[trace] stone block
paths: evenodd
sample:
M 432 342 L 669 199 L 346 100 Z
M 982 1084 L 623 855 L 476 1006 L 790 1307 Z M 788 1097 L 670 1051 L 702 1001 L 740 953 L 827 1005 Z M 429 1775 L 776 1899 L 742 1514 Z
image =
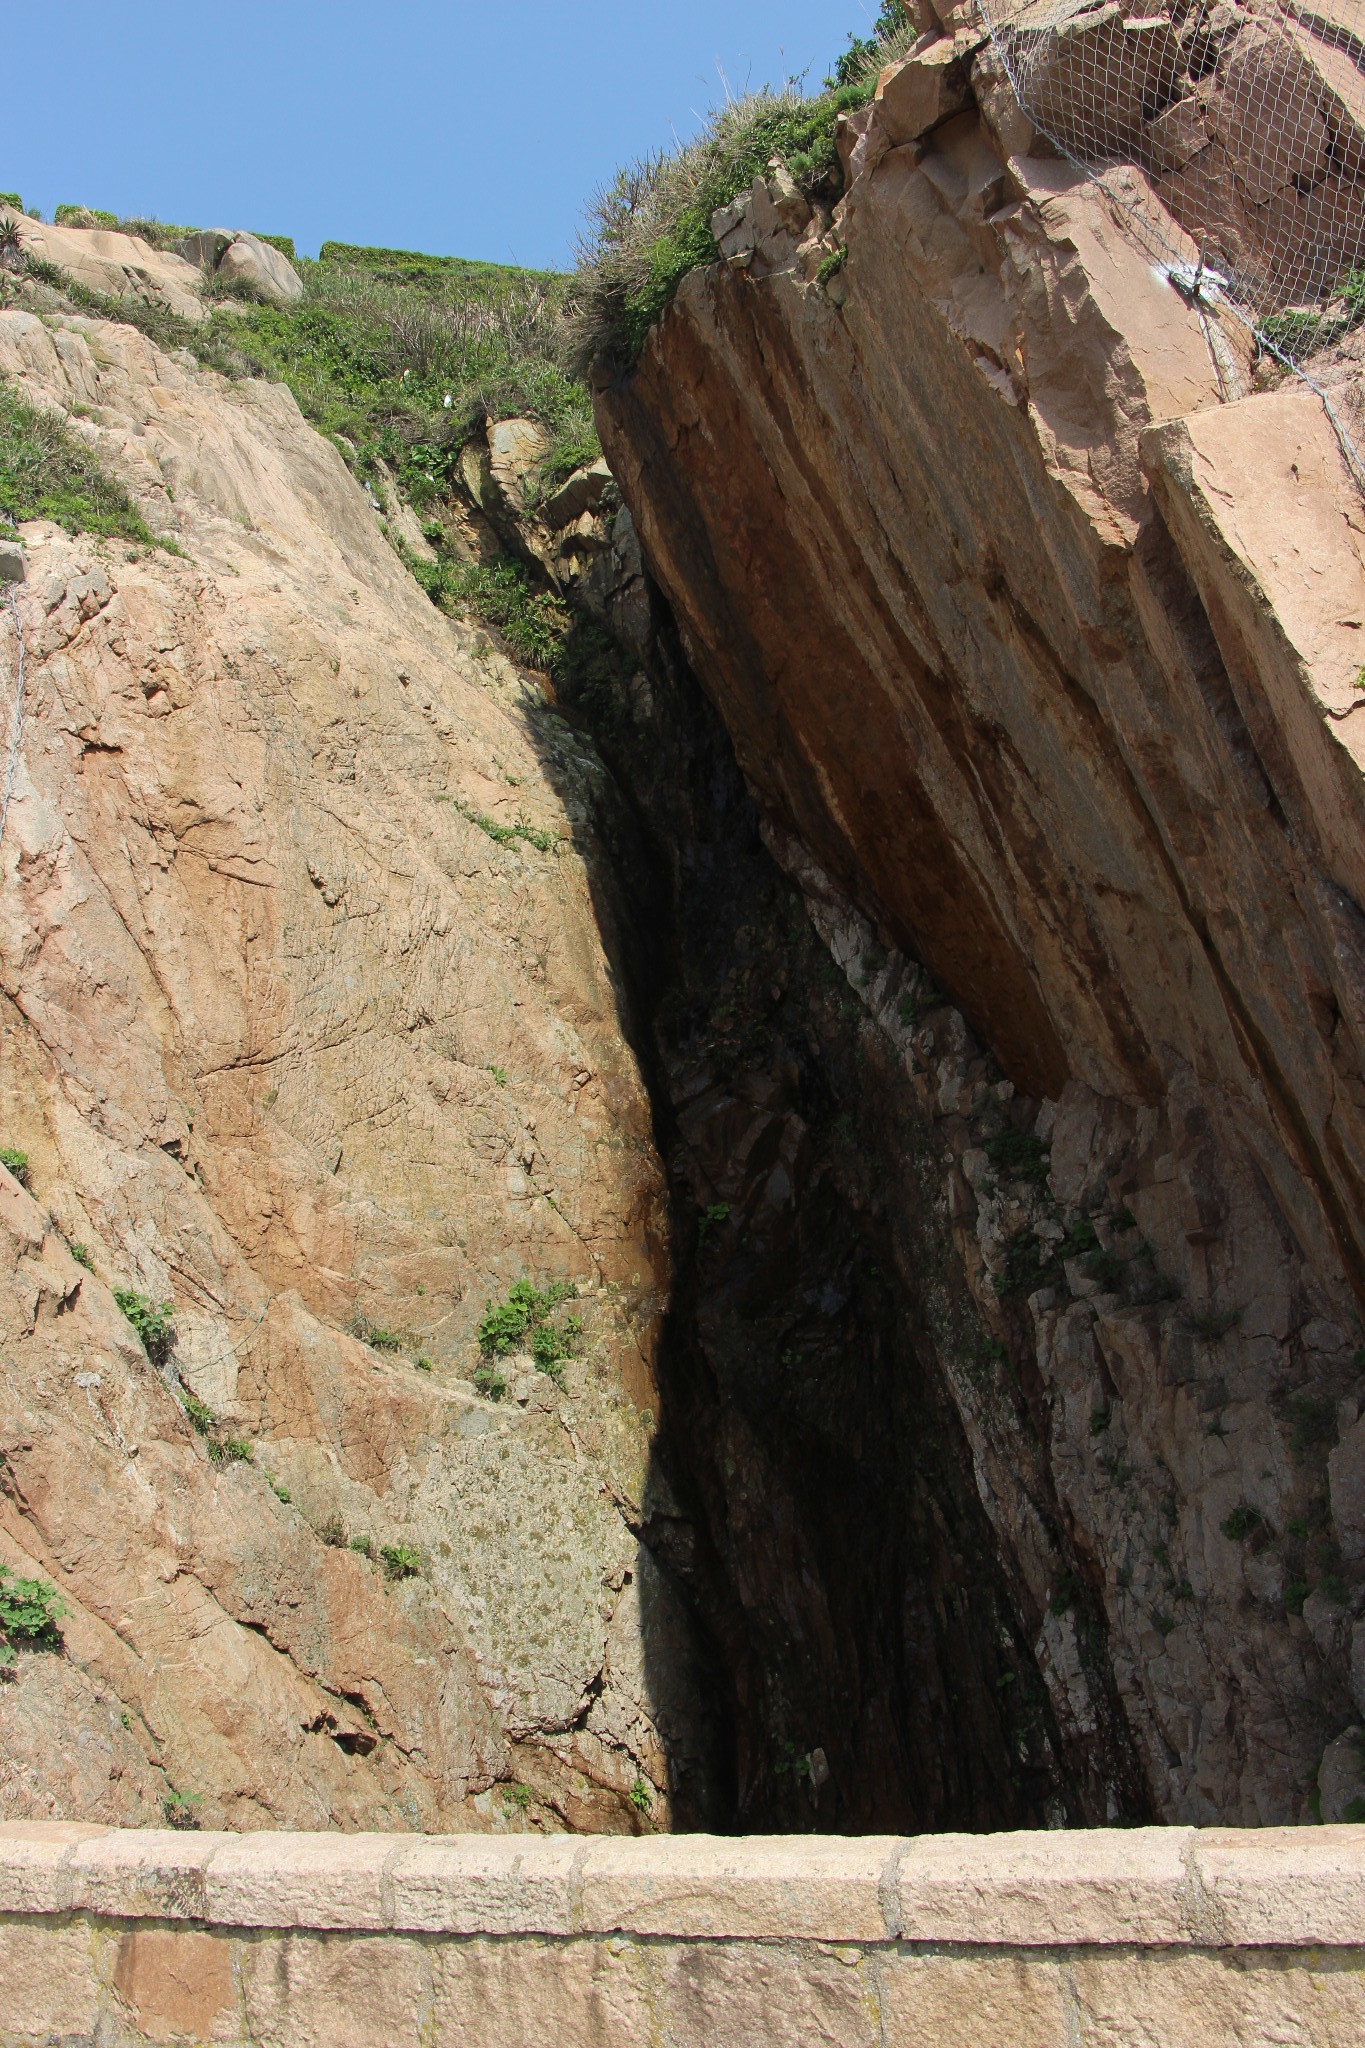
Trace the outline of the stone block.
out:
M 588 1931 L 622 1930 L 640 1934 L 687 1937 L 815 1939 L 833 1941 L 886 1940 L 888 1931 L 879 1888 L 899 1846 L 893 1838 L 726 1838 L 681 1836 L 600 1841 L 587 1850 L 580 1873 L 582 1925 Z
M 574 1873 L 585 1851 L 583 1841 L 573 1838 L 542 1840 L 520 1836 L 466 1836 L 422 1840 L 398 1851 L 390 1871 L 395 1929 L 474 1934 L 567 1934 L 573 1931 Z
M 108 1831 L 77 1845 L 70 1853 L 69 1870 L 72 1908 L 123 1918 L 201 1919 L 207 1916 L 203 1877 L 207 1864 L 224 1842 L 240 1839 L 208 1833 L 133 1829 Z
M 215 273 L 218 277 L 233 280 L 246 287 L 259 299 L 282 308 L 288 308 L 302 299 L 304 288 L 298 274 L 283 254 L 257 236 L 247 233 L 238 233 L 218 259 Z
M 433 2040 L 465 2048 L 466 2036 L 432 2029 L 424 1953 L 420 1943 L 397 1937 L 371 1934 L 345 1940 L 298 1932 L 242 1948 L 240 1969 L 247 2038 L 257 2048 L 424 2048 Z M 526 2040 L 543 2039 L 547 2046 L 556 2036 L 539 2034 L 528 2011 Z
M 203 1873 L 206 1916 L 217 1924 L 247 1927 L 376 1930 L 388 1927 L 391 1911 L 387 1869 L 396 1852 L 411 1845 L 410 1836 L 294 1834 L 263 1832 L 239 1837 L 220 1837 Z
M 656 1982 L 662 1951 L 625 1941 L 547 1941 L 529 1938 L 513 1943 L 479 1940 L 441 1945 L 431 1953 L 434 2040 L 467 2048 L 525 2048 L 528 2042 L 567 2048 L 590 2042 L 593 2048 L 632 2048 L 661 2039 Z
M 1186 1942 L 1192 1889 L 1184 1858 L 1195 1832 L 1185 1827 L 1117 1832 L 1023 1832 L 1008 1835 L 923 1837 L 907 1845 L 894 1881 L 902 1940 L 1001 1944 L 1024 1947 L 1072 1943 Z
M 26 575 L 26 562 L 24 549 L 17 540 L 0 538 L 0 585 L 24 583 Z
M 70 1860 L 77 1846 L 97 1839 L 111 1832 L 104 1828 L 73 1823 L 17 1821 L 0 1824 L 0 1913 L 59 1913 L 70 1909 L 72 1889 Z
M 838 2048 L 878 2048 L 881 2040 L 875 1991 L 865 1956 L 856 1948 L 829 1949 L 812 1944 L 776 1946 L 720 1942 L 716 1943 L 667 1945 L 653 1957 L 655 2009 L 663 2018 L 663 2036 L 674 2048 L 806 2048 L 808 2044 L 838 2044 Z
M 886 1957 L 878 1968 L 884 2048 L 987 2048 L 1068 2048 L 1071 2040 L 1061 1966 L 1057 1962 L 1008 1957 L 935 1955 Z
M 1212 1829 L 1195 1832 L 1191 1862 L 1201 1893 L 1199 1931 L 1201 1939 L 1233 1946 L 1365 1946 L 1365 1828 L 1353 1824 L 1321 1827 L 1248 1830 Z
M 1211 1954 L 1191 1950 L 1079 1956 L 1069 1960 L 1068 1974 L 1074 2001 L 1072 2038 L 1091 2048 L 1250 2048 L 1250 2044 L 1295 2043 L 1304 2048 L 1344 2048 L 1365 2038 L 1365 1978 L 1358 1966 L 1315 1968 L 1304 1959 L 1272 1954 L 1253 1955 Z
M 184 1929 L 133 1928 L 124 1933 L 120 1941 L 113 1972 L 114 1989 L 133 2018 L 140 2036 L 152 2041 L 221 2039 L 225 2021 L 231 2021 L 235 2005 L 232 1939 L 227 1935 Z
M 48 1926 L 39 1921 L 0 1921 L 0 2041 L 16 2041 L 90 2038 L 94 2031 L 100 2002 L 100 1986 L 90 1929 L 79 1923 L 68 1926 Z

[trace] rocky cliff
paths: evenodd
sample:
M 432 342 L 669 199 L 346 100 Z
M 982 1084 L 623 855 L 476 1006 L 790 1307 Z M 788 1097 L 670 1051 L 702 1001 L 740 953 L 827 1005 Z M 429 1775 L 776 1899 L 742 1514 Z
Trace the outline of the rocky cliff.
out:
M 23 634 L 26 700 L 3 844 L 1 1138 L 18 1176 L 0 1171 L 0 1565 L 58 1588 L 64 1656 L 25 1655 L 0 1691 L 0 1809 L 11 1815 L 295 1826 L 466 1828 L 544 1822 L 597 1829 L 666 1821 L 679 1762 L 702 1741 L 688 1625 L 637 1536 L 653 1425 L 655 1359 L 669 1276 L 664 1188 L 612 934 L 610 873 L 593 830 L 601 763 L 484 633 L 441 617 L 382 538 L 370 502 L 282 385 L 230 381 L 114 322 L 0 311 L 0 370 L 31 403 L 56 408 L 131 493 L 164 546 L 71 537 L 50 522 L 24 526 L 28 577 L 0 617 L 8 695 Z M 575 1298 L 542 1323 L 559 1333 L 537 1372 L 526 1337 L 485 1358 L 479 1324 L 518 1285 Z M 155 1318 L 170 1303 L 173 1349 Z
M 1265 1822 L 1310 1814 L 1322 1754 L 1365 1710 L 1365 1421 L 1359 1306 L 1365 1246 L 1365 877 L 1361 865 L 1365 570 L 1359 497 L 1320 402 L 1301 385 L 1259 390 L 1246 334 L 1179 296 L 1105 192 L 1038 144 L 970 29 L 952 43 L 937 27 L 840 136 L 847 186 L 834 217 L 805 201 L 780 163 L 713 223 L 725 260 L 691 273 L 629 370 L 602 358 L 594 372 L 602 441 L 689 655 L 732 737 L 764 831 L 882 1042 L 887 1113 L 915 1104 L 920 1136 L 889 1147 L 888 1171 L 922 1195 L 891 1204 L 889 1246 L 919 1372 L 948 1395 L 1024 1637 L 1090 1811 Z M 922 1210 L 940 1222 L 939 1258 L 904 1220 Z

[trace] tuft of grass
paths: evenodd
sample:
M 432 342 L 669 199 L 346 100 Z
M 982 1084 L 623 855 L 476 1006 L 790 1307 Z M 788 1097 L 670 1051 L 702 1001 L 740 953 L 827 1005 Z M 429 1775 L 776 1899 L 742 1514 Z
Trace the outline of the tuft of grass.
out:
M 408 1544 L 383 1545 L 380 1550 L 380 1558 L 387 1578 L 396 1582 L 419 1575 L 423 1571 L 424 1561 L 421 1552 Z
M 184 1831 L 197 1831 L 201 1825 L 197 1810 L 201 1803 L 200 1795 L 186 1794 L 173 1789 L 163 1796 L 162 1809 L 167 1825 L 173 1829 Z
M 1023 1181 L 1039 1186 L 1045 1185 L 1050 1167 L 1050 1148 L 1029 1131 L 1006 1126 L 986 1139 L 984 1149 L 991 1164 L 1001 1178 L 1012 1181 Z
M 552 593 L 533 589 L 522 565 L 506 557 L 492 564 L 463 563 L 444 555 L 433 565 L 409 559 L 411 571 L 435 604 L 447 612 L 462 611 L 495 628 L 511 654 L 527 666 L 546 671 L 556 669 L 572 622 L 566 605 Z
M 87 1271 L 93 1273 L 95 1269 L 92 1254 L 83 1243 L 73 1242 L 68 1245 L 70 1256 Z
M 490 1063 L 485 1070 L 493 1077 L 499 1087 L 506 1087 L 508 1082 L 508 1074 L 506 1069 L 499 1065 Z
M 505 1375 L 494 1365 L 484 1360 L 475 1370 L 473 1379 L 476 1390 L 487 1399 L 498 1402 L 505 1396 L 508 1384 Z
M 157 1305 L 134 1289 L 114 1289 L 114 1298 L 117 1306 L 135 1330 L 150 1361 L 158 1367 L 163 1367 L 169 1362 L 175 1339 L 173 1304 L 167 1301 Z
M 697 1247 L 699 1256 L 711 1230 L 725 1223 L 729 1217 L 731 1212 L 729 1203 L 722 1202 L 708 1205 L 698 1216 Z
M 321 1524 L 316 1533 L 323 1544 L 328 1547 L 342 1549 L 347 1548 L 347 1537 L 344 1525 L 340 1517 L 333 1514 Z
M 229 1464 L 235 1462 L 254 1462 L 254 1447 L 248 1440 L 228 1436 L 222 1437 L 212 1436 L 207 1439 L 207 1448 L 210 1459 L 216 1464 Z
M 30 1164 L 29 1156 L 22 1151 L 11 1147 L 0 1148 L 0 1162 L 20 1185 L 26 1189 L 30 1186 L 29 1174 Z
M 457 812 L 497 844 L 506 846 L 521 841 L 541 852 L 557 851 L 561 843 L 560 836 L 545 829 L 533 827 L 527 819 L 519 818 L 511 826 L 492 818 L 455 797 L 445 798 Z M 499 1085 L 506 1085 L 506 1070 L 491 1064 L 487 1070 L 499 1081 Z
M 854 39 L 820 94 L 806 97 L 791 79 L 784 86 L 730 99 L 713 111 L 700 138 L 674 153 L 662 152 L 626 167 L 594 200 L 580 254 L 576 360 L 584 365 L 598 355 L 624 369 L 636 362 L 649 331 L 667 310 L 684 276 L 717 260 L 718 252 L 711 228 L 712 213 L 732 202 L 779 156 L 808 197 L 828 204 L 840 197 L 843 177 L 834 138 L 839 118 L 871 99 L 880 67 L 913 40 L 914 29 L 894 2 L 882 8 L 872 39 Z
M 350 1333 L 371 1348 L 382 1353 L 391 1354 L 403 1350 L 406 1340 L 403 1333 L 375 1325 L 363 1315 L 357 1314 L 349 1325 Z
M 59 414 L 30 405 L 10 385 L 0 382 L 0 511 L 16 524 L 40 518 L 50 520 L 71 532 L 123 538 L 151 547 L 163 545 L 148 527 L 127 493 L 71 434 Z
M 505 1808 L 510 1812 L 526 1813 L 532 1804 L 534 1796 L 530 1787 L 520 1781 L 502 1786 L 502 1795 Z

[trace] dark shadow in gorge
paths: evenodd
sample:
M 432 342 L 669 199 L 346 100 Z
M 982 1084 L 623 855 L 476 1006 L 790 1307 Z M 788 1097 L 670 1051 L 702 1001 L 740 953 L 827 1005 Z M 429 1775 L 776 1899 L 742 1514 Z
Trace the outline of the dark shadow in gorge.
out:
M 629 991 L 674 1207 L 675 1278 L 660 1358 L 661 1424 L 639 1532 L 686 1601 L 702 1641 L 708 1695 L 695 1728 L 670 1730 L 677 1825 L 751 1831 L 988 1829 L 1103 1818 L 1062 1753 L 1047 1698 L 976 1491 L 969 1448 L 933 1358 L 923 1293 L 957 1283 L 939 1257 L 922 1290 L 903 1283 L 906 1188 L 919 1188 L 927 1247 L 939 1243 L 928 1212 L 942 1192 L 931 1173 L 906 1172 L 927 1143 L 895 1062 L 813 930 L 798 892 L 766 850 L 727 737 L 687 666 L 662 603 L 639 574 L 578 592 L 614 632 L 586 617 L 577 625 L 558 691 L 563 711 L 595 740 L 615 779 L 586 847 L 602 920 Z M 645 1645 L 658 1693 L 676 1695 L 675 1633 L 662 1630 Z

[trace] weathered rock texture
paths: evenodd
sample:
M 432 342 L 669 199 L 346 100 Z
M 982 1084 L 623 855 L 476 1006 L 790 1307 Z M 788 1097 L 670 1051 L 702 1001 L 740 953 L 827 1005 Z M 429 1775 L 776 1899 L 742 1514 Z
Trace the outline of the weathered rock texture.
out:
M 1169 1818 L 1264 1820 L 1307 1816 L 1323 1747 L 1351 1722 L 1351 1637 L 1361 1605 L 1359 1292 L 1365 1272 L 1365 914 L 1359 736 L 1365 705 L 1365 523 L 1330 426 L 1306 390 L 1251 393 L 1249 364 L 1151 268 L 1099 191 L 1055 159 L 1009 158 L 974 106 L 897 147 L 874 106 L 844 136 L 851 185 L 834 224 L 848 257 L 826 290 L 816 278 L 831 231 L 785 219 L 781 178 L 744 221 L 716 217 L 733 260 L 689 277 L 630 375 L 598 366 L 598 421 L 643 545 L 785 862 L 934 1122 L 929 1150 L 955 1271 L 974 1299 L 974 1330 L 943 1313 L 942 1279 L 897 1244 L 902 1279 L 923 1308 L 919 1343 L 952 1393 L 1015 1598 L 1063 1730 L 1105 1755 L 1115 1810 L 1132 1810 L 1108 1702 L 1118 1701 L 1150 1808 Z M 924 990 L 907 955 L 922 962 L 966 1019 Z
M 493 1784 L 524 1780 L 545 1824 L 626 1828 L 652 1782 L 655 1821 L 669 1815 L 666 1740 L 685 1779 L 697 1729 L 686 1626 L 638 1537 L 667 1265 L 663 1183 L 610 940 L 609 901 L 589 820 L 602 768 L 527 677 L 430 606 L 383 539 L 365 497 L 283 387 L 224 381 L 115 324 L 0 314 L 0 368 L 35 402 L 60 406 L 179 554 L 25 527 L 29 574 L 16 599 L 28 656 L 25 720 L 2 854 L 0 1141 L 27 1154 L 29 1192 L 0 1171 L 0 1562 L 53 1580 L 66 1603 L 65 1656 L 26 1655 L 0 1694 L 0 1811 L 146 1820 L 174 1788 L 212 1825 L 466 1828 L 523 1824 Z M 573 1283 L 585 1336 L 560 1385 L 514 1356 L 500 1405 L 475 1392 L 478 1319 L 519 1278 Z M 116 1286 L 175 1303 L 175 1357 L 159 1372 L 112 1299 Z M 379 1552 L 406 1544 L 422 1554 L 419 1574 L 391 1581 Z M 184 1390 L 221 1419 L 209 1438 L 190 1427 Z M 221 1455 L 228 1436 L 254 1444 L 253 1463 Z

